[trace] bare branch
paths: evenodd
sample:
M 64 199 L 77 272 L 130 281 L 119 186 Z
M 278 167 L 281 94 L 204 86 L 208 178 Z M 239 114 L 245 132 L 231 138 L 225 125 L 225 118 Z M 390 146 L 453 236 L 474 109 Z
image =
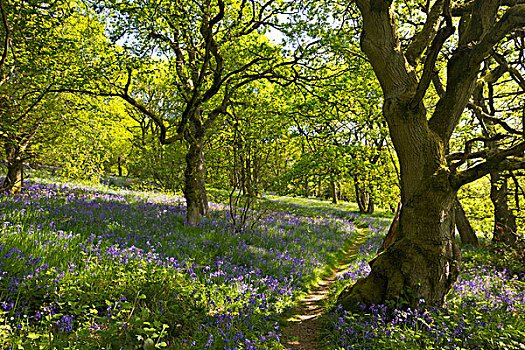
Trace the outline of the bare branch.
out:
M 474 48 L 474 53 L 481 58 L 485 58 L 495 45 L 507 35 L 515 29 L 525 27 L 525 3 L 520 3 L 509 8 L 501 18 Z
M 449 162 L 454 160 L 471 159 L 476 159 L 485 158 L 487 157 L 487 153 L 484 149 L 483 151 L 475 152 L 466 154 L 463 152 L 456 153 L 450 154 L 446 156 L 446 160 Z

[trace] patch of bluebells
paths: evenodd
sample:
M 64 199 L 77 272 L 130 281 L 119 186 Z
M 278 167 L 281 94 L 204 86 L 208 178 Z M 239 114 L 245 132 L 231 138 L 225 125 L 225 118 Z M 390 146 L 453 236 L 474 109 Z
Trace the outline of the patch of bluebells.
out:
M 145 266 L 154 269 L 170 269 L 185 276 L 205 289 L 206 316 L 197 334 L 189 334 L 186 342 L 200 348 L 263 348 L 280 341 L 280 331 L 276 315 L 293 305 L 295 296 L 306 289 L 338 251 L 355 238 L 354 221 L 319 210 L 308 216 L 297 214 L 290 210 L 270 210 L 253 225 L 253 229 L 236 232 L 231 225 L 227 206 L 210 202 L 211 214 L 195 229 L 183 228 L 185 210 L 180 197 L 156 193 L 111 189 L 64 182 L 30 182 L 19 196 L 0 195 L 0 218 L 2 235 L 0 241 L 0 283 L 3 291 L 0 295 L 0 311 L 10 317 L 12 329 L 19 329 L 23 334 L 47 320 L 53 320 L 55 329 L 67 333 L 80 326 L 81 318 L 71 314 L 61 301 L 63 282 L 80 275 L 101 274 L 100 267 L 125 270 Z M 121 295 L 116 295 L 105 310 L 99 309 L 99 316 L 91 318 L 90 330 L 97 331 L 105 329 L 109 322 L 123 322 L 120 307 L 125 304 Z M 28 315 L 26 322 L 19 315 Z
M 329 347 L 340 349 L 367 349 L 371 348 L 392 349 L 434 349 L 438 348 L 455 349 L 477 349 L 522 348 L 525 343 L 525 332 L 523 325 L 525 310 L 525 283 L 517 276 L 510 276 L 505 272 L 486 265 L 476 266 L 466 264 L 447 298 L 445 309 L 432 309 L 428 308 L 395 310 L 390 309 L 383 305 L 362 306 L 362 311 L 354 313 L 337 308 L 330 314 L 331 332 Z M 376 254 L 388 227 L 387 222 L 383 225 L 379 223 L 372 226 L 372 234 L 359 250 L 357 258 L 344 273 L 338 276 L 341 284 L 348 285 L 367 275 L 371 271 L 368 263 Z

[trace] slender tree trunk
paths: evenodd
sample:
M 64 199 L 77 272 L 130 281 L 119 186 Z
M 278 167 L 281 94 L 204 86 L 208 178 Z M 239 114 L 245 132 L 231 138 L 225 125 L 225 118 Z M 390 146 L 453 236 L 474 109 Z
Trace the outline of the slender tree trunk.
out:
M 508 206 L 507 196 L 508 192 L 507 178 L 498 171 L 492 171 L 490 174 L 491 186 L 491 190 L 490 194 L 491 200 L 494 206 L 494 229 L 493 242 L 502 242 L 508 244 L 514 244 L 518 238 L 516 233 L 517 231 L 516 218 Z
M 360 213 L 364 213 L 371 214 L 374 212 L 375 208 L 374 204 L 373 199 L 370 193 L 367 189 L 360 185 L 360 182 L 357 176 L 355 176 L 354 181 L 356 197 L 356 201 L 358 205 L 359 211 Z
M 122 177 L 122 169 L 121 160 L 121 156 L 119 155 L 117 159 L 118 163 L 117 162 L 118 168 L 118 176 L 121 177 Z
M 478 246 L 479 242 L 477 237 L 468 219 L 462 206 L 457 197 L 456 196 L 454 209 L 455 211 L 455 223 L 461 238 L 462 244 L 468 244 L 474 246 Z
M 18 143 L 7 140 L 5 144 L 7 167 L 7 173 L 1 186 L 0 191 L 9 191 L 14 194 L 20 191 L 23 185 L 24 178 L 23 167 L 23 161 L 21 157 L 20 147 L 19 147 Z
M 369 214 L 373 214 L 375 210 L 375 205 L 373 199 L 373 198 L 369 193 L 368 200 L 368 201 L 366 213 Z
M 202 146 L 203 140 L 199 140 L 199 155 L 197 167 L 197 180 L 199 191 L 200 200 L 199 205 L 199 212 L 201 216 L 207 216 L 209 213 L 209 204 L 207 196 L 207 193 L 205 185 L 205 178 L 206 170 L 204 158 L 204 150 Z
M 355 175 L 354 181 L 355 193 L 356 197 L 356 201 L 358 205 L 359 211 L 360 213 L 364 213 L 366 209 L 365 210 L 366 206 L 363 196 L 364 195 L 358 179 Z
M 333 204 L 337 204 L 338 202 L 337 189 L 337 185 L 336 181 L 331 181 L 332 202 Z
M 247 195 L 248 191 L 247 186 L 246 163 L 244 156 L 244 151 L 240 149 L 240 144 L 239 147 L 239 155 L 240 173 L 240 177 L 239 190 L 242 191 L 243 195 Z
M 258 197 L 260 194 L 259 184 L 260 172 L 260 159 L 258 156 L 254 155 L 253 160 L 253 170 L 252 175 L 253 179 L 252 184 L 252 189 L 254 193 L 254 196 Z
M 186 164 L 184 188 L 184 193 L 186 201 L 187 210 L 186 217 L 186 222 L 191 225 L 195 225 L 199 223 L 200 213 L 200 189 L 197 175 L 197 166 L 199 159 L 199 148 L 197 144 L 191 144 L 186 155 Z
M 251 198 L 255 197 L 254 185 L 252 169 L 251 158 L 248 154 L 248 157 L 246 157 L 246 172 L 246 195 Z

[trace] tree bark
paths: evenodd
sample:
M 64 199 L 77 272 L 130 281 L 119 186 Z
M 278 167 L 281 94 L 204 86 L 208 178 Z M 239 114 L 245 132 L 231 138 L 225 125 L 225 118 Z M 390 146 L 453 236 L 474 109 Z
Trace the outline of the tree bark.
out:
M 479 242 L 477 237 L 468 219 L 462 206 L 457 197 L 456 196 L 454 209 L 455 213 L 455 224 L 458 231 L 460 235 L 461 240 L 463 244 L 468 244 L 474 246 L 478 246 Z
M 21 155 L 20 148 L 17 142 L 13 142 L 10 140 L 6 140 L 5 143 L 6 157 L 7 169 L 7 173 L 1 186 L 0 191 L 9 191 L 14 194 L 20 192 L 23 185 L 24 178 L 23 167 L 23 161 Z
M 189 149 L 186 155 L 186 164 L 184 188 L 184 193 L 187 207 L 186 220 L 186 224 L 195 225 L 199 223 L 200 215 L 200 190 L 197 175 L 197 168 L 199 153 L 198 145 L 191 143 Z
M 500 1 L 476 1 L 470 12 L 465 13 L 459 24 L 470 24 L 460 29 L 456 46 L 448 57 L 446 67 L 446 86 L 442 90 L 430 116 L 423 100 L 435 73 L 436 63 L 447 40 L 455 31 L 454 23 L 450 15 L 450 1 L 436 1 L 428 13 L 425 25 L 412 37 L 407 46 L 402 47 L 391 0 L 355 0 L 362 16 L 361 48 L 367 56 L 379 81 L 384 97 L 383 111 L 400 164 L 400 183 L 402 207 L 394 241 L 389 247 L 370 262 L 371 274 L 346 289 L 339 295 L 339 301 L 347 310 L 359 304 L 384 304 L 390 301 L 406 306 L 417 307 L 422 298 L 428 307 L 441 307 L 448 292 L 459 274 L 461 255 L 455 240 L 454 204 L 458 188 L 483 176 L 492 168 L 511 169 L 522 165 L 519 160 L 511 161 L 510 156 L 522 157 L 525 144 L 520 143 L 494 155 L 486 161 L 461 171 L 447 163 L 445 155 L 451 137 L 472 94 L 482 63 L 498 43 L 512 31 L 525 25 L 524 4 L 517 4 L 508 8 L 502 16 L 497 13 L 502 10 Z M 422 65 L 418 63 L 426 52 Z
M 204 156 L 203 141 L 201 138 L 198 143 L 199 147 L 198 154 L 199 155 L 198 160 L 196 172 L 197 172 L 197 180 L 199 191 L 200 200 L 199 205 L 199 212 L 201 216 L 207 216 L 209 213 L 209 204 L 207 196 L 207 193 L 205 185 L 205 178 L 206 170 Z
M 253 166 L 252 161 L 252 159 L 249 154 L 246 158 L 246 172 L 245 170 L 246 176 L 246 181 L 247 179 L 246 186 L 246 195 L 251 198 L 255 198 L 257 196 L 255 188 L 255 182 L 254 175 L 252 170 Z
M 393 242 L 395 238 L 395 234 L 398 226 L 399 226 L 399 221 L 401 210 L 402 204 L 403 203 L 399 202 L 398 203 L 394 218 L 389 228 L 389 230 L 376 254 L 378 254 L 382 252 L 388 248 Z
M 246 169 L 245 164 L 246 164 L 244 156 L 244 150 L 240 147 L 242 147 L 240 142 L 239 141 L 238 148 L 240 172 L 240 175 L 239 190 L 241 190 L 243 194 L 243 195 L 247 195 L 248 190 L 247 187 L 247 182 Z
M 361 186 L 359 180 L 356 175 L 354 180 L 356 199 L 360 213 L 373 214 L 375 208 L 374 204 L 373 199 L 370 192 L 365 187 Z
M 123 158 L 119 155 L 117 159 L 118 171 L 118 176 L 121 177 L 122 177 L 123 172 L 122 171 L 121 158 Z
M 201 214 L 203 217 L 209 214 L 209 208 L 205 183 L 205 169 L 203 143 L 205 134 L 205 131 L 197 118 L 191 118 L 190 123 L 190 130 L 186 131 L 185 138 L 190 145 L 186 155 L 186 168 L 184 173 L 185 177 L 184 188 L 184 193 L 187 205 L 186 224 L 195 225 L 199 223 Z
M 367 197 L 366 199 L 367 194 L 364 190 L 360 185 L 357 175 L 354 179 L 354 184 L 356 197 L 356 201 L 358 205 L 359 211 L 361 213 L 365 213 L 366 211 L 366 207 Z
M 331 181 L 331 186 L 332 202 L 333 204 L 337 204 L 338 202 L 337 190 L 337 186 L 336 181 Z
M 375 210 L 375 206 L 373 198 L 369 194 L 369 199 L 366 212 L 368 214 L 373 214 Z
M 339 297 L 339 301 L 345 309 L 353 309 L 358 303 L 367 304 L 383 304 L 389 301 L 396 303 L 416 307 L 421 299 L 429 306 L 442 306 L 445 296 L 458 276 L 460 264 L 460 253 L 454 235 L 454 206 L 457 190 L 449 181 L 451 175 L 445 159 L 443 142 L 428 128 L 424 110 L 420 109 L 413 110 L 399 101 L 386 100 L 384 112 L 390 123 L 396 123 L 397 127 L 390 127 L 392 139 L 400 160 L 401 170 L 401 188 L 402 206 L 394 241 L 389 247 L 370 262 L 371 268 L 370 274 L 342 292 Z
M 507 199 L 508 191 L 507 178 L 498 171 L 492 171 L 490 174 L 491 187 L 490 196 L 492 202 L 494 206 L 494 229 L 493 242 L 502 242 L 506 244 L 514 244 L 518 238 L 517 235 L 517 230 L 516 219 L 510 208 L 509 208 Z

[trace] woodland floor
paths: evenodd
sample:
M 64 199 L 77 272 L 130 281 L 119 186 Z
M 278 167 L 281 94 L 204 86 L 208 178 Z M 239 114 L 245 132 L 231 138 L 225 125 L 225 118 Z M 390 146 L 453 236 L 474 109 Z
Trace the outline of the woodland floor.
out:
M 322 317 L 326 311 L 325 303 L 329 296 L 333 285 L 337 279 L 337 275 L 347 270 L 349 265 L 354 261 L 359 248 L 363 243 L 366 237 L 366 230 L 359 229 L 359 234 L 354 244 L 346 253 L 345 257 L 333 270 L 331 274 L 321 279 L 317 285 L 304 297 L 299 301 L 293 313 L 288 319 L 288 325 L 283 332 L 284 337 L 283 344 L 287 349 L 296 350 L 318 350 L 324 347 L 320 341 L 319 331 L 322 324 Z

